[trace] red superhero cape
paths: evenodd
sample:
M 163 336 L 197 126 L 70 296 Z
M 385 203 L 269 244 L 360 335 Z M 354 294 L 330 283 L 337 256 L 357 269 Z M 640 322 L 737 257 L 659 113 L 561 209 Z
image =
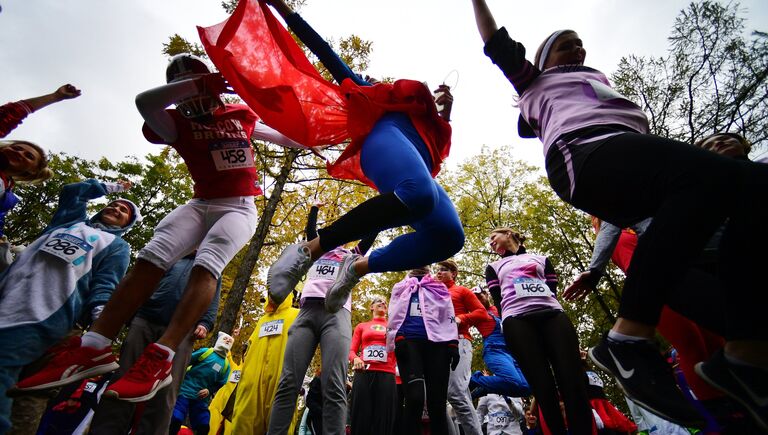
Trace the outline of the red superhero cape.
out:
M 360 166 L 359 153 L 365 138 L 380 117 L 386 112 L 397 111 L 407 113 L 429 150 L 433 161 L 433 177 L 439 172 L 441 163 L 449 154 L 451 129 L 448 123 L 438 116 L 430 91 L 420 81 L 400 80 L 395 83 L 361 87 L 346 79 L 340 87 L 322 78 L 284 27 L 279 23 L 265 3 L 252 0 L 241 0 L 230 18 L 219 24 L 207 28 L 197 27 L 201 40 L 210 58 L 240 96 L 268 125 L 290 138 L 308 147 L 320 147 L 352 140 L 337 161 L 327 166 L 329 174 L 337 178 L 360 180 L 373 187 L 373 183 L 365 177 Z

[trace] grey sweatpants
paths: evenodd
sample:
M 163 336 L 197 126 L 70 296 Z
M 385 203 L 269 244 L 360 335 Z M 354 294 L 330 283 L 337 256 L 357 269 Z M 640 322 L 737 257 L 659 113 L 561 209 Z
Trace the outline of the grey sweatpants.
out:
M 268 435 L 286 435 L 294 414 L 297 399 L 307 370 L 319 343 L 322 357 L 321 380 L 323 399 L 323 434 L 344 435 L 347 409 L 346 378 L 352 333 L 350 312 L 343 308 L 333 314 L 326 312 L 323 300 L 306 300 L 288 333 L 282 372 L 274 400 L 269 423 Z
M 179 346 L 174 357 L 172 368 L 172 383 L 158 392 L 153 398 L 146 402 L 142 415 L 137 417 L 141 419 L 136 433 L 144 435 L 167 435 L 172 413 L 181 384 L 191 357 L 193 341 L 190 333 Z M 124 434 L 129 432 L 133 423 L 136 404 L 120 400 L 111 399 L 103 397 L 96 409 L 89 434 L 94 435 L 102 435 Z M 120 366 L 113 378 L 113 382 L 121 378 L 139 357 L 148 345 L 157 341 L 168 327 L 152 323 L 137 316 L 132 322 L 126 339 L 122 346 L 119 360 Z
M 472 355 L 472 342 L 465 338 L 459 338 L 459 347 L 460 359 L 456 370 L 450 372 L 447 398 L 453 409 L 458 421 L 461 425 L 466 435 L 481 435 L 482 433 L 479 421 L 471 399 L 471 395 L 469 389 L 469 382 L 471 374 Z

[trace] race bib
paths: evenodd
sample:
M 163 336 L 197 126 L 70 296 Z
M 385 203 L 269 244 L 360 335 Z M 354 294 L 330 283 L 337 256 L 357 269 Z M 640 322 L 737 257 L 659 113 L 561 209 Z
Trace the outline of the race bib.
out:
M 259 338 L 269 336 L 278 335 L 282 334 L 283 328 L 283 323 L 284 323 L 283 319 L 273 320 L 274 321 L 265 322 L 261 327 L 259 331 Z
M 335 280 L 340 268 L 340 262 L 327 259 L 320 259 L 313 264 L 310 269 L 307 276 L 308 279 L 318 279 Z
M 602 101 L 614 100 L 617 99 L 628 100 L 627 98 L 609 86 L 597 80 L 591 79 L 587 79 L 587 81 L 590 85 L 595 93 L 598 99 Z
M 69 263 L 86 254 L 94 248 L 84 240 L 76 236 L 65 233 L 58 233 L 49 238 L 47 242 L 39 249 L 53 255 Z
M 86 392 L 93 393 L 96 391 L 97 385 L 96 383 L 92 382 L 87 382 L 84 388 L 85 393 Z
M 510 413 L 502 412 L 498 412 L 489 415 L 489 425 L 497 427 L 502 426 L 507 426 L 511 422 L 513 417 Z
M 241 371 L 239 370 L 232 370 L 232 371 L 229 378 L 229 382 L 234 383 L 238 383 L 241 377 Z
M 422 317 L 422 312 L 418 300 L 416 301 L 412 301 L 410 302 L 410 306 L 409 313 L 411 317 Z
M 221 364 L 215 363 L 212 365 L 212 369 L 216 372 L 220 372 L 222 368 Z
M 551 296 L 552 294 L 545 282 L 539 279 L 524 277 L 520 277 L 514 279 L 514 286 L 517 297 L 523 298 L 528 297 L 534 297 Z
M 253 153 L 250 144 L 245 141 L 231 141 L 223 141 L 209 144 L 209 150 L 217 171 L 221 171 L 254 167 Z
M 589 386 L 590 385 L 598 387 L 603 388 L 604 385 L 602 380 L 596 373 L 590 371 L 588 372 L 587 373 Z
M 367 362 L 371 361 L 382 362 L 387 362 L 387 352 L 385 346 L 381 345 L 371 345 L 364 348 L 363 351 L 363 360 Z

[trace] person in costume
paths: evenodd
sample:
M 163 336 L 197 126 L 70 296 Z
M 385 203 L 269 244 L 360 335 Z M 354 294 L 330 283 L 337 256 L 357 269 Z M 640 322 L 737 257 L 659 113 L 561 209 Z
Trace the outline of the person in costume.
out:
M 448 418 L 446 412 L 447 393 L 450 374 L 459 365 L 458 335 L 450 292 L 445 285 L 431 276 L 426 266 L 410 271 L 407 277 L 393 287 L 389 309 L 386 346 L 388 352 L 395 351 L 400 374 L 405 386 L 405 406 L 403 422 L 407 434 L 420 434 L 422 414 L 425 408 L 429 416 L 430 433 L 439 434 L 448 433 Z
M 90 435 L 109 435 L 117 433 L 128 433 L 135 427 L 137 435 L 162 435 L 167 434 L 172 414 L 185 372 L 190 361 L 194 340 L 204 338 L 213 327 L 218 309 L 218 300 L 221 284 L 220 279 L 217 285 L 217 293 L 205 313 L 198 321 L 197 327 L 180 344 L 174 357 L 172 368 L 173 382 L 169 387 L 161 391 L 139 408 L 134 403 L 106 398 L 100 401 L 90 427 Z M 120 367 L 112 377 L 112 381 L 121 378 L 141 355 L 146 346 L 154 342 L 162 335 L 171 319 L 174 309 L 181 299 L 194 264 L 195 254 L 193 253 L 176 262 L 164 275 L 152 297 L 141 307 L 132 321 L 121 349 L 119 361 Z
M 396 382 L 396 359 L 395 354 L 386 350 L 387 302 L 383 297 L 376 297 L 370 304 L 371 320 L 359 323 L 354 330 L 349 352 L 349 359 L 355 372 L 352 386 L 350 410 L 351 417 L 350 422 L 352 434 L 388 435 L 394 433 L 398 401 Z
M 757 230 L 768 218 L 768 207 L 764 193 L 768 188 L 768 166 L 717 156 L 686 144 L 650 134 L 648 118 L 640 107 L 613 89 L 604 73 L 584 65 L 586 50 L 578 34 L 570 29 L 553 32 L 538 49 L 533 63 L 525 59 L 525 47 L 511 38 L 505 28 L 498 28 L 485 0 L 472 0 L 476 24 L 487 53 L 516 89 L 521 113 L 517 129 L 522 137 L 538 137 L 544 145 L 545 165 L 550 183 L 561 200 L 622 229 L 652 216 L 653 220 L 639 242 L 623 288 L 618 319 L 612 328 L 590 352 L 590 358 L 602 369 L 614 375 L 628 395 L 645 408 L 687 426 L 703 426 L 705 420 L 683 397 L 666 362 L 651 342 L 664 305 L 669 303 L 686 276 L 671 264 L 687 264 L 696 259 L 714 232 L 727 220 L 718 262 L 718 273 L 723 283 L 723 311 L 728 313 L 725 356 L 715 354 L 713 362 L 727 372 L 738 372 L 746 386 L 733 385 L 730 390 L 746 403 L 751 403 L 757 419 L 768 430 L 768 412 L 753 399 L 761 394 L 752 385 L 768 385 L 768 323 L 760 322 L 761 310 L 753 301 L 760 298 L 761 278 L 744 270 L 758 270 L 768 261 L 768 253 L 760 247 L 768 243 L 768 234 Z M 681 308 L 698 323 L 707 321 L 697 311 L 710 302 L 688 299 Z
M 346 255 L 336 280 L 325 297 L 326 310 L 336 312 L 343 306 L 360 277 L 370 272 L 401 271 L 449 258 L 464 246 L 464 234 L 457 212 L 444 190 L 434 179 L 449 151 L 451 130 L 449 123 L 452 97 L 446 86 L 439 89 L 443 94 L 435 101 L 428 88 L 419 81 L 399 80 L 392 84 L 379 83 L 372 86 L 352 71 L 311 27 L 282 0 L 272 0 L 272 4 L 299 38 L 319 59 L 341 86 L 334 91 L 348 96 L 345 104 L 349 115 L 346 125 L 352 140 L 335 164 L 328 168 L 331 175 L 358 179 L 377 189 L 380 195 L 362 203 L 331 224 L 319 230 L 316 239 L 286 247 L 279 258 L 270 268 L 267 280 L 270 297 L 278 304 L 290 293 L 315 260 L 337 247 L 386 229 L 408 225 L 416 231 L 398 237 L 386 246 L 372 251 L 368 257 L 357 254 Z M 439 114 L 435 103 L 445 105 Z
M 265 313 L 259 320 L 253 333 L 249 339 L 247 349 L 242 368 L 241 379 L 238 385 L 232 421 L 232 434 L 267 434 L 278 385 L 281 377 L 289 330 L 299 314 L 299 309 L 292 308 L 294 298 L 292 294 L 276 307 L 270 302 L 265 300 Z M 293 433 L 295 420 L 293 416 L 286 433 Z
M 116 199 L 92 217 L 86 216 L 88 201 L 131 188 L 130 182 L 104 183 L 91 179 L 82 182 L 69 184 L 62 187 L 57 211 L 41 236 L 29 245 L 0 277 L 0 342 L 4 348 L 14 350 L 0 353 L 0 434 L 8 430 L 11 400 L 5 393 L 15 382 L 22 368 L 43 356 L 46 350 L 65 337 L 76 323 L 88 325 L 101 314 L 104 306 L 128 267 L 131 247 L 120 237 L 142 218 L 136 205 L 126 199 Z M 69 342 L 79 341 L 79 337 L 72 337 Z
M 250 139 L 269 140 L 289 146 L 300 146 L 257 121 L 258 117 L 245 105 L 222 103 L 220 94 L 231 92 L 220 74 L 212 72 L 202 60 L 188 53 L 172 57 L 166 70 L 166 84 L 139 94 L 136 99 L 138 110 L 145 120 L 144 133 L 149 142 L 171 145 L 182 156 L 194 182 L 194 197 L 187 203 L 175 209 L 158 224 L 150 241 L 139 253 L 135 265 L 123 280 L 105 308 L 105 313 L 83 337 L 56 351 L 46 367 L 18 384 L 20 389 L 31 390 L 60 386 L 94 374 L 114 370 L 117 366 L 110 346 L 121 328 L 152 294 L 166 271 L 179 259 L 197 249 L 194 265 L 186 289 L 167 328 L 157 342 L 150 344 L 142 355 L 121 379 L 108 387 L 104 396 L 131 401 L 149 400 L 158 390 L 173 382 L 170 374 L 175 351 L 208 307 L 215 294 L 218 279 L 223 269 L 255 232 L 257 219 L 254 197 L 261 194 Z M 73 365 L 79 366 L 79 370 L 68 370 Z M 176 108 L 168 109 L 174 103 Z
M 172 420 L 169 429 L 169 434 L 175 435 L 189 415 L 191 427 L 196 435 L 209 434 L 210 414 L 208 410 L 211 400 L 218 390 L 226 384 L 230 375 L 231 367 L 228 361 L 228 355 L 234 342 L 231 336 L 223 332 L 219 331 L 216 343 L 213 348 L 201 348 L 192 353 L 190 363 L 187 368 L 178 398 L 174 407 Z
M 346 420 L 347 403 L 346 396 L 346 376 L 348 368 L 347 357 L 352 336 L 351 317 L 351 296 L 346 299 L 342 310 L 328 312 L 325 307 L 325 299 L 329 288 L 333 285 L 335 277 L 341 272 L 343 258 L 353 252 L 363 255 L 375 241 L 376 234 L 365 238 L 351 251 L 340 246 L 324 254 L 314 263 L 302 288 L 299 314 L 291 327 L 280 378 L 271 413 L 268 434 L 284 434 L 293 421 L 297 399 L 303 379 L 319 344 L 322 360 L 323 426 L 328 433 L 343 433 Z M 310 209 L 305 233 L 308 240 L 317 238 L 316 223 L 320 203 Z

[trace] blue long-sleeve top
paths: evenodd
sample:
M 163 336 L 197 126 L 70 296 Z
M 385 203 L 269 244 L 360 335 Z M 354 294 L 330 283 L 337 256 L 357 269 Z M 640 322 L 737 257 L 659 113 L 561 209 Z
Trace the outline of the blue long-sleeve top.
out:
M 156 324 L 167 326 L 185 290 L 192 269 L 194 265 L 194 255 L 183 258 L 174 264 L 164 275 L 152 296 L 137 312 L 137 316 Z M 218 308 L 222 281 L 220 277 L 217 283 L 216 293 L 208 309 L 198 322 L 198 324 L 205 326 L 208 331 L 212 331 Z

